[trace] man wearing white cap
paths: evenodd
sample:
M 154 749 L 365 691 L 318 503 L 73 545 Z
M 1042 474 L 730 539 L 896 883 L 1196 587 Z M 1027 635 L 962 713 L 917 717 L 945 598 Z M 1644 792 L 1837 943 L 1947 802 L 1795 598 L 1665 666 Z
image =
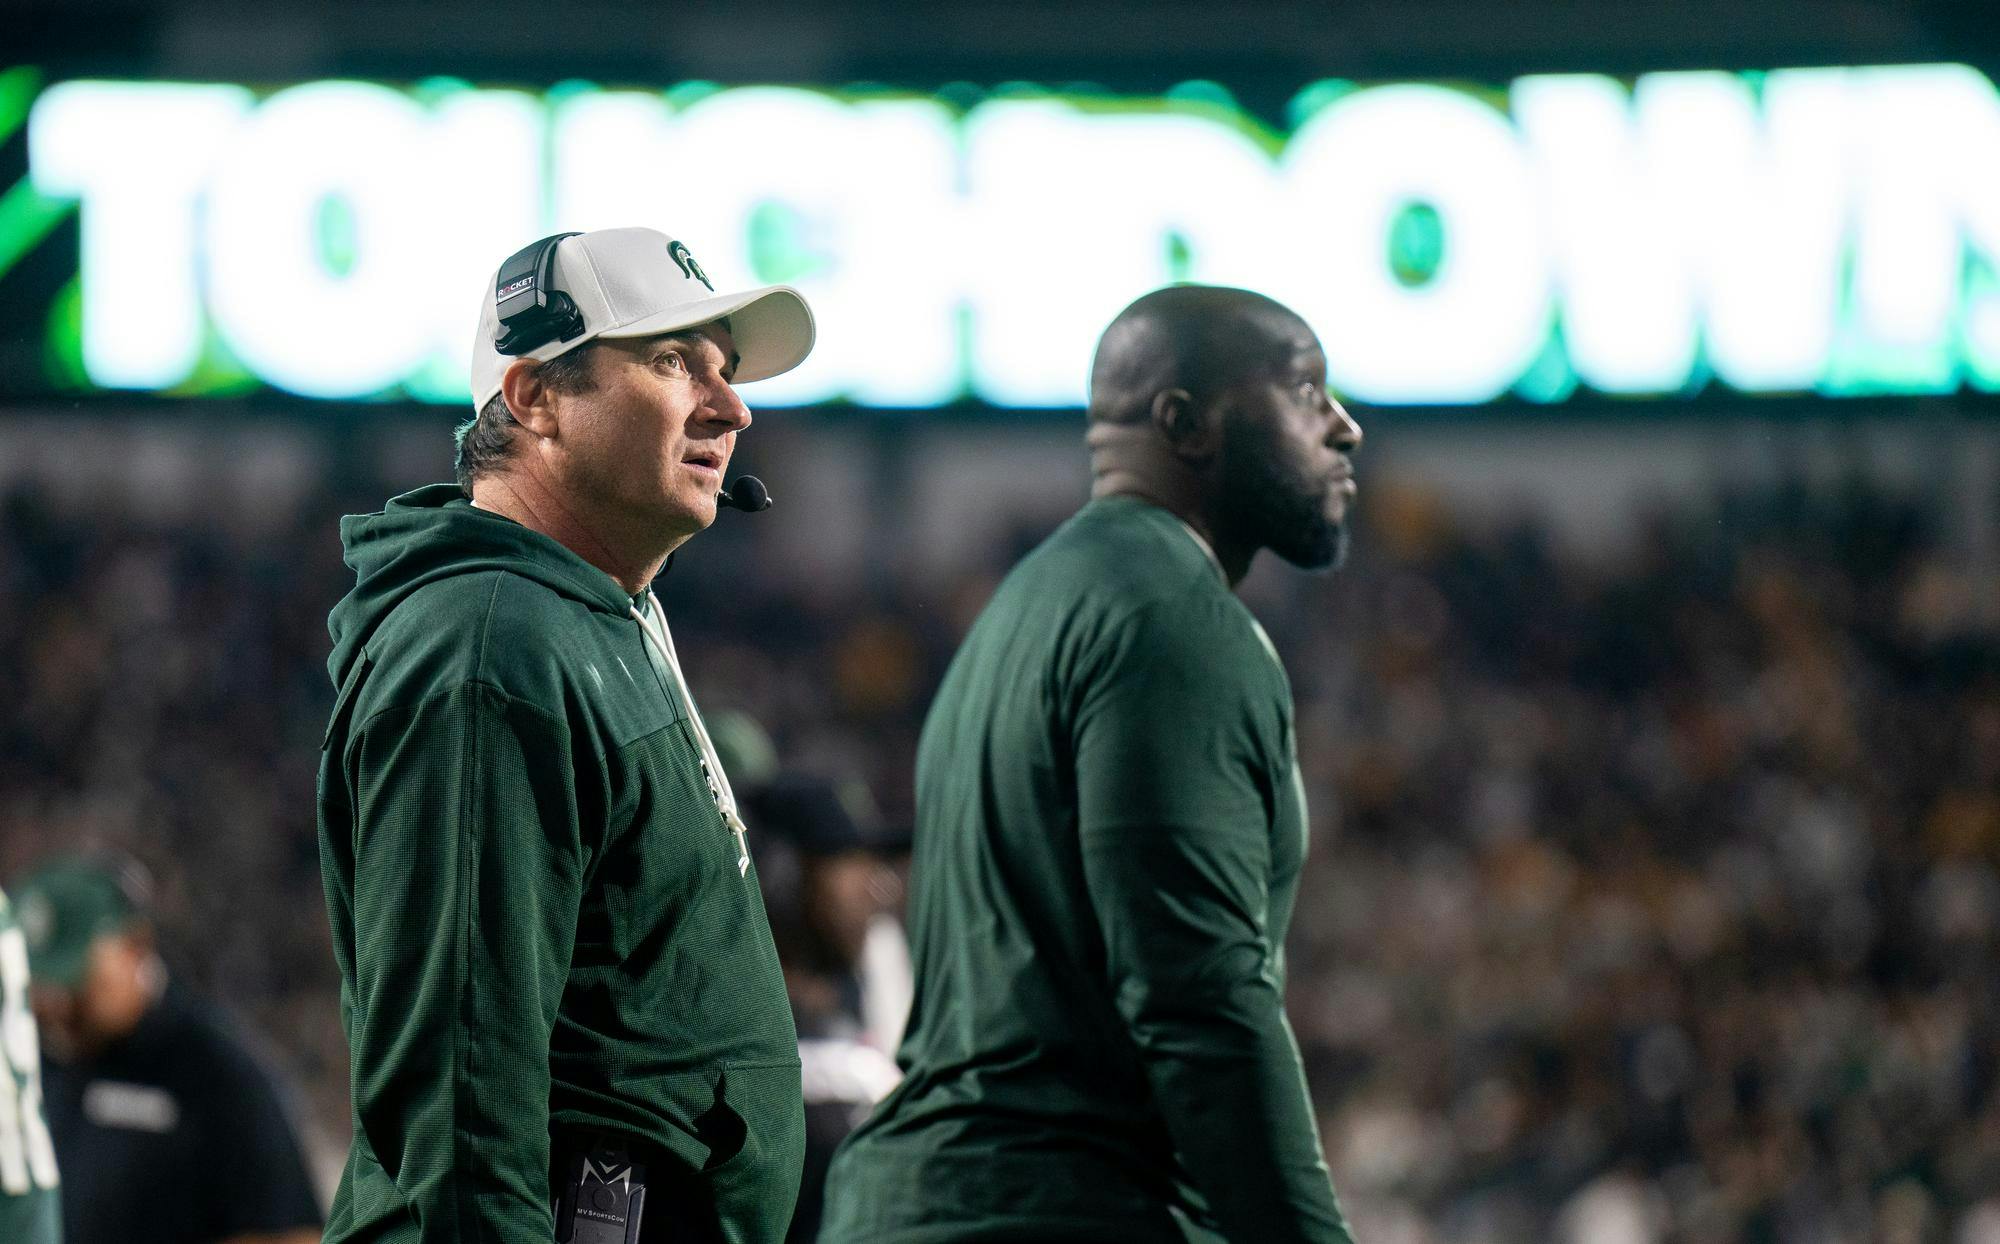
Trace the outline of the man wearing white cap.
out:
M 734 385 L 788 371 L 812 348 L 812 316 L 798 292 L 779 285 L 719 294 L 684 244 L 649 229 L 615 229 L 545 238 L 506 261 L 483 292 L 471 372 L 475 418 L 459 430 L 458 483 L 424 487 L 341 524 L 355 585 L 329 618 L 336 703 L 324 746 L 318 796 L 322 866 L 351 1052 L 355 1136 L 325 1239 L 498 1244 L 781 1240 L 793 1208 L 804 1147 L 796 1036 L 741 817 L 649 584 L 679 544 L 714 521 L 719 496 L 748 509 L 768 503 L 760 487 L 721 490 L 736 437 L 751 421 Z

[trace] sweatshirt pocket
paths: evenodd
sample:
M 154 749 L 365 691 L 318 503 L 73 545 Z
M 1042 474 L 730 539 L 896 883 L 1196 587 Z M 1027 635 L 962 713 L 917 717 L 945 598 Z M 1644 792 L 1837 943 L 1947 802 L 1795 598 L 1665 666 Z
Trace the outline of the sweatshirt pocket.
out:
M 704 1117 L 705 1139 L 710 1142 L 710 1155 L 704 1170 L 723 1218 L 744 1228 L 741 1239 L 777 1241 L 783 1237 L 798 1191 L 806 1147 L 800 1062 L 793 1059 L 724 1062 L 711 1114 L 727 1113 L 728 1119 Z
M 705 1169 L 713 1171 L 742 1161 L 755 1166 L 803 1150 L 803 1101 L 800 1062 L 795 1058 L 787 1060 L 725 1062 L 716 1086 L 715 1104 L 697 1123 L 710 1150 Z

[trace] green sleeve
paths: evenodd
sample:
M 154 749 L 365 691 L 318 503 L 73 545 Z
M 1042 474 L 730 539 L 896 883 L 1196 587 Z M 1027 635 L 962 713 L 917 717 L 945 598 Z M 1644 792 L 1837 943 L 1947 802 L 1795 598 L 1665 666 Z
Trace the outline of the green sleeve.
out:
M 1183 1166 L 1229 1240 L 1247 1244 L 1350 1241 L 1320 1149 L 1301 1061 L 1284 1012 L 1268 910 L 1274 801 L 1285 794 L 1277 773 L 1289 773 L 1283 685 L 1244 617 L 1228 602 L 1149 607 L 1116 630 L 1078 701 L 1076 724 L 1079 819 L 1085 880 L 1104 941 L 1110 982 Z
M 545 1244 L 554 1237 L 549 1178 L 550 1039 L 573 945 L 581 890 L 582 853 L 568 732 L 539 709 L 473 682 L 410 706 L 377 713 L 360 731 L 348 752 L 355 792 L 354 935 L 355 988 L 350 1028 L 353 1091 L 359 1130 L 402 1196 L 425 1244 Z

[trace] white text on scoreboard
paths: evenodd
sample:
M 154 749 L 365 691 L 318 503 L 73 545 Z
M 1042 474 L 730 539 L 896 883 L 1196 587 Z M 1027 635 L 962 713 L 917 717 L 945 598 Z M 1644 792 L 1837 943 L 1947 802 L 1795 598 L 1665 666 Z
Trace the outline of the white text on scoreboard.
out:
M 1323 336 L 1336 386 L 1367 403 L 1477 404 L 1509 394 L 1556 401 L 1581 386 L 1606 394 L 1673 394 L 1716 383 L 1741 392 L 1932 392 L 2000 383 L 2000 91 L 1973 68 L 1924 66 L 1646 74 L 1630 84 L 1593 75 L 1529 76 L 1493 92 L 1430 84 L 1320 84 L 1301 94 L 1289 133 L 1263 128 L 1216 93 L 1141 100 L 1008 91 L 964 109 L 931 97 L 765 87 L 522 91 L 318 80 L 264 94 L 237 85 L 71 80 L 44 90 L 29 116 L 29 163 L 36 190 L 81 207 L 81 360 L 92 384 L 138 391 L 181 387 L 213 344 L 266 384 L 312 397 L 465 400 L 465 364 L 482 285 L 503 257 L 547 232 L 647 223 L 687 240 L 717 282 L 790 281 L 814 302 L 822 343 L 805 367 L 750 390 L 752 403 L 928 406 L 969 398 L 1004 407 L 1080 405 L 1094 337 L 1122 304 L 1177 279 L 1251 286 L 1297 307 Z

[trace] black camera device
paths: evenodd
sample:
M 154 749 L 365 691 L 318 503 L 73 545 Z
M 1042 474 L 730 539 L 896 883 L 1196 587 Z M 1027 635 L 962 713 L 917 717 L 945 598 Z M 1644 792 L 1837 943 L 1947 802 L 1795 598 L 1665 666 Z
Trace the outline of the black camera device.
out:
M 638 1244 L 646 1186 L 644 1169 L 627 1146 L 607 1138 L 598 1138 L 568 1156 L 563 1186 L 556 1210 L 555 1233 L 558 1244 Z

